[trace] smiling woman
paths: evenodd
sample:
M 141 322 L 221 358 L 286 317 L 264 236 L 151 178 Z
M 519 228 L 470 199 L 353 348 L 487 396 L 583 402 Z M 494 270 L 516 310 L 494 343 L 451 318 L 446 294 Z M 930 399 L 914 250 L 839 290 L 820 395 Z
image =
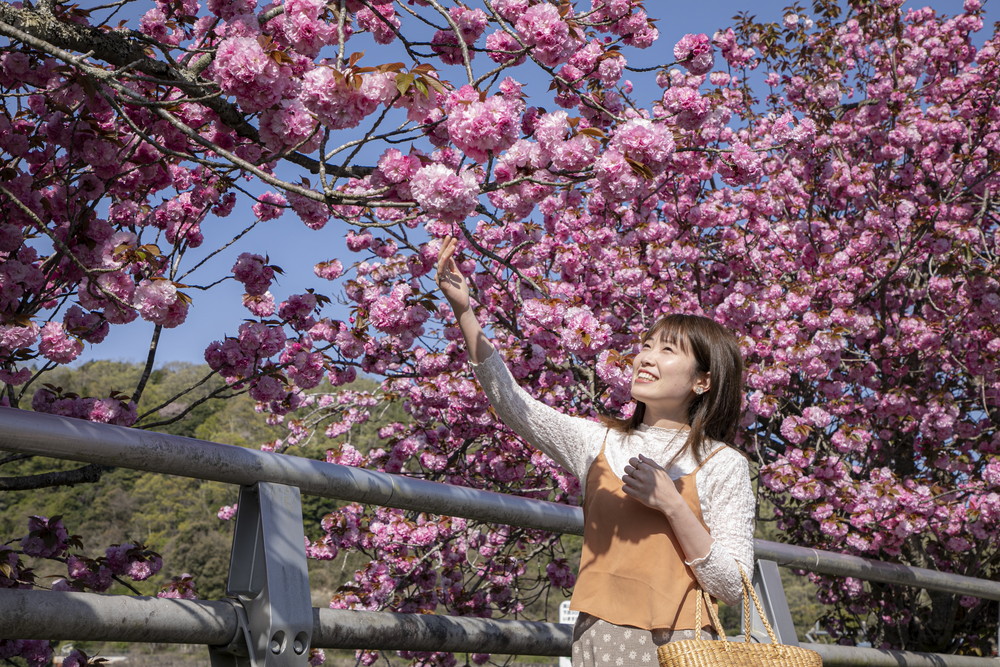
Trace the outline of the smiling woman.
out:
M 673 314 L 661 318 L 644 336 L 640 353 L 634 358 L 632 396 L 638 403 L 631 419 L 624 421 L 610 420 L 610 424 L 624 431 L 634 430 L 640 424 L 678 428 L 684 425 L 690 426 L 692 434 L 688 441 L 697 456 L 704 436 L 723 442 L 731 442 L 740 416 L 742 390 L 743 364 L 737 341 L 731 332 L 708 318 L 689 315 Z
M 486 337 L 471 308 L 469 286 L 454 258 L 458 240 L 447 238 L 439 250 L 437 282 L 454 311 L 478 379 L 502 422 L 547 454 L 584 483 L 584 544 L 571 606 L 580 613 L 574 632 L 573 665 L 656 665 L 656 648 L 668 642 L 712 635 L 709 623 L 696 628 L 695 603 L 701 590 L 729 604 L 738 604 L 742 594 L 741 568 L 752 570 L 755 499 L 746 458 L 729 445 L 739 420 L 743 365 L 736 339 L 727 329 L 704 317 L 674 314 L 660 319 L 642 339 L 642 346 L 633 363 L 631 393 L 636 405 L 631 418 L 601 423 L 564 414 L 534 399 L 518 385 Z
M 710 387 L 710 377 L 707 371 L 700 371 L 688 346 L 682 346 L 680 340 L 658 333 L 647 337 L 633 363 L 632 397 L 644 404 L 646 416 L 654 425 L 675 428 L 680 424 L 686 423 L 687 407 L 691 401 L 690 396 L 692 392 L 700 396 Z

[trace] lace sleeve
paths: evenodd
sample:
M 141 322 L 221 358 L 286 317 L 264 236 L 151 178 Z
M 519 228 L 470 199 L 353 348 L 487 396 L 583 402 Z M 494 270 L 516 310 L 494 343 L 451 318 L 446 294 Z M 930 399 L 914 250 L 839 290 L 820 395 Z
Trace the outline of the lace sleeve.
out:
M 601 424 L 584 418 L 568 416 L 541 402 L 531 396 L 517 384 L 498 352 L 495 350 L 479 364 L 472 364 L 476 377 L 501 421 L 520 436 L 553 459 L 569 472 L 582 480 L 599 448 L 605 429 Z
M 753 541 L 756 501 L 750 478 L 749 463 L 743 456 L 734 451 L 716 457 L 719 461 L 710 461 L 697 479 L 697 483 L 704 486 L 705 521 L 714 540 L 712 547 L 706 556 L 689 563 L 702 587 L 711 595 L 730 605 L 740 605 L 742 593 L 742 581 L 737 564 L 743 567 L 748 575 L 752 575 L 754 560 Z

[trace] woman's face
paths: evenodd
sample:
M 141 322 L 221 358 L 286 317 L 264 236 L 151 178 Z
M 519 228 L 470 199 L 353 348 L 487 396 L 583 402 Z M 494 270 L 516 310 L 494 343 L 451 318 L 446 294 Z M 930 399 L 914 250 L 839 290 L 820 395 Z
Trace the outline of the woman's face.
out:
M 697 363 L 687 346 L 678 340 L 660 335 L 654 335 L 644 341 L 640 350 L 633 360 L 631 393 L 633 398 L 644 403 L 647 410 L 672 415 L 686 417 L 687 405 L 694 395 L 696 387 L 708 389 L 708 374 L 697 372 Z

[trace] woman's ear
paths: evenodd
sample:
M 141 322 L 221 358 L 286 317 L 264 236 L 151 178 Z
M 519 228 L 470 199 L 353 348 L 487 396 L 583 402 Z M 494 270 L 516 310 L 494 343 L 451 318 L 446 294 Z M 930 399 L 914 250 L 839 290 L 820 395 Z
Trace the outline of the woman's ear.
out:
M 702 395 L 708 392 L 711 386 L 711 381 L 710 372 L 699 373 L 692 389 L 697 395 Z

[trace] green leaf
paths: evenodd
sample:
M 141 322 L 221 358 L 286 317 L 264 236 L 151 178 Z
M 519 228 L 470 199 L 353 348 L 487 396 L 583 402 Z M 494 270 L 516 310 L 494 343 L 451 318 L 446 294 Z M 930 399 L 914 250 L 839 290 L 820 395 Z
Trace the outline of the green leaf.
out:
M 398 74 L 395 78 L 396 87 L 401 95 L 405 95 L 416 79 L 413 73 L 406 73 L 404 74 Z

